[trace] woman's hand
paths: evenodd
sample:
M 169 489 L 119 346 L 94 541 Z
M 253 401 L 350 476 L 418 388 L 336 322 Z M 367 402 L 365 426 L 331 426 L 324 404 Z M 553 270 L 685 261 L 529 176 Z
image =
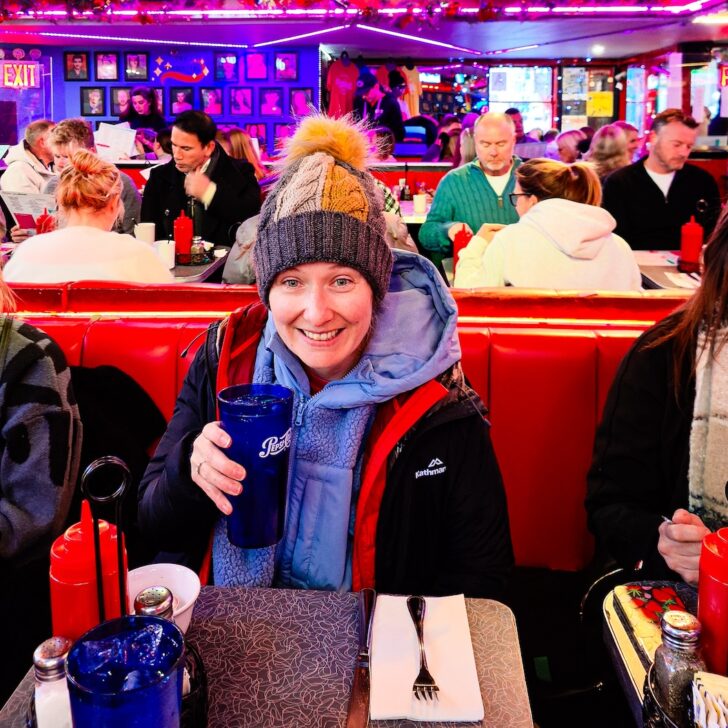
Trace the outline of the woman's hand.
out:
M 11 241 L 15 243 L 19 243 L 25 240 L 29 237 L 29 233 L 27 229 L 23 228 L 16 224 L 10 229 L 9 233 Z
M 242 491 L 241 482 L 246 475 L 245 468 L 229 459 L 220 449 L 230 447 L 231 438 L 220 426 L 220 422 L 213 422 L 206 425 L 199 436 L 195 439 L 190 459 L 192 480 L 204 491 L 222 513 L 229 515 L 232 511 L 232 506 L 224 494 L 239 495 Z
M 672 522 L 663 522 L 659 527 L 658 551 L 665 560 L 669 568 L 676 572 L 689 584 L 696 586 L 698 582 L 698 569 L 702 540 L 710 531 L 698 516 L 683 509 L 678 509 L 672 517 Z
M 491 242 L 496 233 L 507 226 L 503 224 L 491 223 L 484 223 L 479 229 L 476 235 L 481 238 L 487 241 L 487 242 Z

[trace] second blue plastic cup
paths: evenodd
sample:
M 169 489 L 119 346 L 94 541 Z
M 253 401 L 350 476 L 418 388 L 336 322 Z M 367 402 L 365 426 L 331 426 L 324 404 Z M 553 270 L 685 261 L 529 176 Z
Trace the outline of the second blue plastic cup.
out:
M 127 616 L 102 623 L 84 634 L 73 644 L 67 658 L 67 675 L 74 728 L 145 728 L 152 725 L 156 728 L 180 728 L 184 656 L 184 636 L 176 625 L 168 620 L 150 616 Z
M 290 451 L 293 393 L 289 388 L 272 384 L 248 384 L 227 387 L 217 395 L 222 426 L 233 441 L 227 452 L 228 457 L 243 466 L 246 472 L 240 496 L 228 496 L 234 510 L 227 518 L 227 532 L 230 543 L 243 548 L 261 548 L 275 545 L 282 538 L 286 505 L 289 449 Z

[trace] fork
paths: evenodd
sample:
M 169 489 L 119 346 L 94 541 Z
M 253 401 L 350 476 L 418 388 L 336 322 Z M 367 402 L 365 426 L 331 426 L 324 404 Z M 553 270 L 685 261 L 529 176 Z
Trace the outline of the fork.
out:
M 415 697 L 419 700 L 423 698 L 427 700 L 437 699 L 439 689 L 434 679 L 428 669 L 424 646 L 423 633 L 423 629 L 426 606 L 424 598 L 420 596 L 410 596 L 407 600 L 407 606 L 415 626 L 419 644 L 420 660 L 420 669 L 412 688 Z

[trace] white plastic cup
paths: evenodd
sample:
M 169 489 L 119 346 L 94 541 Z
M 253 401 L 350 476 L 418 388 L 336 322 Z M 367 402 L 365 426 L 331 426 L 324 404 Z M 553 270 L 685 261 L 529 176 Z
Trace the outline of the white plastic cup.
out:
M 155 223 L 148 222 L 146 223 L 140 223 L 135 225 L 134 230 L 135 237 L 138 239 L 148 243 L 148 244 L 153 245 L 155 241 Z
M 160 240 L 153 243 L 154 250 L 161 261 L 167 268 L 171 269 L 175 267 L 175 244 L 173 240 Z
M 427 198 L 426 194 L 415 194 L 413 197 L 413 208 L 415 214 L 425 214 L 427 211 Z

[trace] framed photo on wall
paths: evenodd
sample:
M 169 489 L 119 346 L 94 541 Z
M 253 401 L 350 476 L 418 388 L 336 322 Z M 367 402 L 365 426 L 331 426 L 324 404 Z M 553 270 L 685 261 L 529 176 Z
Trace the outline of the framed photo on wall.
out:
M 270 153 L 274 155 L 278 154 L 283 145 L 284 140 L 294 134 L 296 126 L 295 124 L 284 124 L 276 123 L 274 126 L 274 136 L 275 146 Z
M 287 52 L 285 53 L 275 53 L 275 80 L 288 81 L 298 81 L 298 54 L 294 52 Z
M 260 115 L 273 116 L 283 116 L 283 91 L 279 88 L 262 88 L 260 91 L 259 111 Z
M 214 53 L 215 80 L 231 82 L 239 82 L 238 65 L 238 56 L 231 52 L 229 53 Z
M 200 95 L 202 111 L 210 115 L 222 115 L 222 93 L 221 89 L 215 88 L 200 88 Z
M 86 52 L 73 51 L 64 53 L 64 79 L 68 81 L 89 81 L 89 54 Z
M 169 98 L 171 111 L 174 116 L 193 109 L 193 91 L 192 87 L 171 87 L 169 93 Z
M 81 116 L 102 116 L 106 115 L 105 90 L 103 87 L 82 87 L 80 90 L 81 104 Z
M 119 57 L 118 53 L 112 52 L 95 52 L 95 76 L 97 81 L 119 81 L 119 71 L 118 67 L 119 61 Z
M 246 124 L 244 128 L 251 138 L 256 138 L 262 151 L 266 144 L 267 127 L 266 123 L 260 123 L 256 124 Z
M 148 53 L 144 52 L 135 52 L 133 53 L 125 53 L 125 57 L 124 80 L 129 81 L 144 81 L 148 80 Z
M 246 80 L 268 80 L 268 74 L 266 54 L 258 52 L 245 54 L 245 76 Z
M 253 111 L 253 89 L 249 87 L 236 87 L 229 87 L 229 106 L 231 115 L 252 115 Z
M 300 117 L 309 115 L 315 110 L 313 104 L 313 88 L 308 87 L 306 88 L 295 88 L 290 90 L 290 97 L 291 115 L 295 117 Z
M 113 87 L 110 89 L 111 93 L 111 114 L 115 116 L 125 116 L 130 113 L 132 108 L 131 101 L 131 87 Z

